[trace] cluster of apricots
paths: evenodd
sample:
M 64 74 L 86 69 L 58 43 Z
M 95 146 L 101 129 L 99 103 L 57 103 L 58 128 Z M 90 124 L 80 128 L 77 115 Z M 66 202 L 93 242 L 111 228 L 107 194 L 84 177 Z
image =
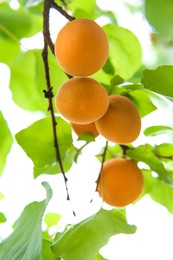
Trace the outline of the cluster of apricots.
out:
M 96 138 L 99 134 L 109 141 L 120 144 L 127 144 L 136 140 L 140 133 L 141 127 L 141 117 L 134 103 L 124 96 L 120 95 L 109 95 L 103 86 L 96 80 L 90 77 L 104 66 L 109 54 L 109 43 L 106 35 L 103 29 L 94 21 L 87 19 L 74 19 L 63 27 L 58 34 L 55 44 L 55 55 L 59 64 L 62 69 L 70 78 L 62 84 L 57 93 L 55 99 L 55 105 L 60 114 L 70 123 L 72 128 L 77 135 L 87 132 L 93 134 Z M 118 159 L 114 158 L 103 163 L 103 166 L 97 184 L 97 190 L 99 194 L 105 202 L 113 206 L 121 207 L 133 202 L 138 198 L 142 190 L 143 184 L 143 178 L 142 173 L 135 162 L 129 159 L 123 158 Z

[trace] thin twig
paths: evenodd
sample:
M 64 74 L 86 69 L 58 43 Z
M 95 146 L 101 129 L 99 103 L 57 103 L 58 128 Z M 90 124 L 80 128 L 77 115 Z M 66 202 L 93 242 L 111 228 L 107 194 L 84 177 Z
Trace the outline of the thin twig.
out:
M 63 175 L 66 189 L 67 195 L 67 200 L 70 200 L 67 184 L 67 177 L 65 176 L 65 172 L 63 166 L 59 148 L 59 145 L 56 130 L 56 125 L 57 125 L 54 113 L 53 103 L 52 101 L 53 95 L 52 88 L 51 84 L 49 71 L 48 56 L 48 45 L 53 51 L 53 49 L 50 44 L 51 41 L 48 43 L 47 39 L 50 37 L 49 28 L 49 17 L 50 9 L 49 0 L 45 0 L 44 2 L 43 21 L 43 31 L 44 43 L 44 47 L 42 52 L 42 56 L 44 65 L 45 75 L 47 87 L 47 90 L 44 90 L 45 97 L 48 98 L 49 104 L 49 110 L 51 114 L 52 124 L 53 129 L 54 145 L 56 154 L 56 158 L 59 164 L 61 171 Z M 74 211 L 73 214 L 75 215 Z
M 101 166 L 98 178 L 96 182 L 97 182 L 101 173 L 103 166 L 103 162 L 104 164 L 106 156 L 108 145 L 108 141 L 106 141 L 106 142 L 102 156 L 102 159 Z
M 75 18 L 70 15 L 60 6 L 55 3 L 54 0 L 50 0 L 49 2 L 50 6 L 56 10 L 60 13 L 67 19 L 70 21 L 74 20 Z
M 50 36 L 49 25 L 49 17 L 50 11 L 51 5 L 50 7 L 50 2 L 49 0 L 45 0 L 44 2 L 43 17 L 43 32 L 44 40 L 47 44 L 51 50 L 51 51 L 54 55 L 54 45 Z
M 106 141 L 104 148 L 103 154 L 101 155 L 102 157 L 101 166 L 97 180 L 94 182 L 98 183 L 99 178 L 101 174 L 103 166 L 104 161 L 105 163 L 106 156 L 108 145 L 108 141 Z M 90 204 L 93 200 L 92 198 L 90 201 Z M 95 191 L 96 193 L 97 190 L 97 185 Z

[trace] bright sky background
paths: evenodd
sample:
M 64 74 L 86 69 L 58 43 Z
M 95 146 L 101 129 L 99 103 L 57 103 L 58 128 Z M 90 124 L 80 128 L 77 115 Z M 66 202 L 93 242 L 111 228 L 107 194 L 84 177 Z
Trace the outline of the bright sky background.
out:
M 93 190 L 95 189 L 94 182 L 98 174 L 100 165 L 93 155 L 97 153 L 104 142 L 103 138 L 98 137 L 96 143 L 91 144 L 80 158 L 78 164 L 74 166 L 67 176 L 69 180 L 68 185 L 71 198 L 71 203 L 65 201 L 66 195 L 63 179 L 61 174 L 53 177 L 45 175 L 33 180 L 32 171 L 32 162 L 15 142 L 7 159 L 7 164 L 4 172 L 0 179 L 0 191 L 5 195 L 5 199 L 0 202 L 0 211 L 4 212 L 7 218 L 7 223 L 0 226 L 0 233 L 3 239 L 7 235 L 12 231 L 10 227 L 19 216 L 25 205 L 35 200 L 45 199 L 45 192 L 40 183 L 43 181 L 49 181 L 53 190 L 54 196 L 49 205 L 47 211 L 60 213 L 63 217 L 58 228 L 61 230 L 63 226 L 69 223 L 74 223 L 85 218 L 101 207 L 101 201 Z M 137 225 L 137 232 L 133 235 L 119 235 L 111 238 L 109 243 L 101 252 L 104 256 L 110 260 L 125 260 L 129 259 L 138 260 L 154 259 L 161 260 L 172 260 L 173 222 L 173 215 L 168 213 L 167 209 L 151 200 L 149 196 L 146 196 L 135 205 L 131 205 L 127 207 L 127 218 L 129 223 Z M 40 114 L 24 111 L 15 105 L 12 101 L 10 92 L 8 88 L 9 80 L 9 69 L 4 65 L 0 64 L 0 108 L 8 121 L 9 126 L 13 134 L 30 125 L 31 123 L 40 118 Z M 98 0 L 99 6 L 115 11 L 120 25 L 133 30 L 142 43 L 144 60 L 146 62 L 148 58 L 155 60 L 149 38 L 149 33 L 151 29 L 147 23 L 144 23 L 144 17 L 138 14 L 132 15 L 123 7 L 123 1 L 107 0 L 106 2 L 102 0 Z M 173 121 L 172 117 L 173 109 L 165 105 L 157 114 L 155 113 L 143 119 L 143 128 L 147 125 L 162 124 L 167 124 L 172 125 Z M 59 28 L 67 21 L 56 14 L 51 22 L 52 28 L 52 37 L 54 38 Z M 30 41 L 23 40 L 22 44 L 27 48 L 33 47 L 33 41 L 36 46 L 40 46 L 40 39 L 41 35 L 38 35 Z M 163 139 L 144 139 L 142 134 L 136 142 L 136 144 L 143 142 L 156 142 L 161 143 Z M 76 211 L 77 217 L 73 218 L 71 209 Z M 137 0 L 126 2 L 139 4 L 141 2 Z M 164 141 L 170 142 L 168 137 Z M 89 202 L 93 197 L 93 203 Z M 109 208 L 105 204 L 104 207 Z

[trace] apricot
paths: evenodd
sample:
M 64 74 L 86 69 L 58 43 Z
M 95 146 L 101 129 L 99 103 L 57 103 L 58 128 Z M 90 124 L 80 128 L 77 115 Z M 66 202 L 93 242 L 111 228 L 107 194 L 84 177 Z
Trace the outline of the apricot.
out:
M 78 136 L 83 133 L 90 133 L 94 135 L 94 137 L 97 137 L 99 134 L 97 130 L 94 122 L 87 124 L 80 124 L 70 123 L 73 130 Z
M 144 184 L 143 174 L 134 161 L 125 158 L 121 158 L 115 159 L 115 158 L 107 161 L 103 163 L 103 166 L 97 184 L 97 190 L 99 194 L 103 199 L 103 201 L 112 206 L 119 207 L 124 207 L 134 202 L 140 195 L 142 191 Z
M 109 103 L 109 99 L 108 95 L 106 91 L 100 83 L 94 79 L 86 77 L 78 77 L 70 79 L 63 83 L 58 92 L 55 98 L 55 104 L 57 109 L 62 116 L 66 119 L 73 123 L 80 124 L 88 124 L 95 121 L 104 115 L 108 108 Z
M 113 96 L 109 96 L 109 107 L 107 111 L 102 118 L 101 118 L 95 122 L 96 126 L 97 129 L 100 134 L 108 140 L 116 143 L 123 144 L 127 144 L 132 142 L 137 139 L 140 133 L 141 127 L 141 118 L 139 113 L 136 107 L 132 101 L 131 101 L 126 97 L 119 95 L 111 95 Z
M 108 53 L 109 49 L 108 40 L 106 35 L 102 28 L 94 21 L 87 19 L 79 18 L 81 19 L 76 19 L 66 24 L 60 31 L 55 42 L 55 55 L 61 68 L 68 74 L 74 76 L 88 76 L 93 74 L 99 70 L 105 63 L 108 57 Z

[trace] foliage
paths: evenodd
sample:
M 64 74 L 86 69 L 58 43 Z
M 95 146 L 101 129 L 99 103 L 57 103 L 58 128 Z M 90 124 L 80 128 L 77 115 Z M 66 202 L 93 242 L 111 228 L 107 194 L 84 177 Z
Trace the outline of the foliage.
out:
M 47 96 L 44 66 L 42 58 L 42 49 L 26 49 L 22 40 L 36 35 L 42 32 L 43 16 L 43 0 L 18 0 L 18 6 L 14 9 L 10 1 L 0 1 L 0 39 L 1 45 L 0 62 L 6 64 L 10 70 L 10 77 L 9 88 L 11 92 L 13 102 L 27 113 L 39 113 L 40 118 L 13 135 L 7 120 L 5 111 L 0 111 L 0 174 L 3 174 L 13 141 L 20 146 L 33 163 L 33 178 L 47 174 L 51 177 L 62 173 L 62 166 L 65 172 L 69 171 L 78 161 L 84 148 L 88 147 L 93 142 L 100 142 L 92 136 L 85 134 L 80 136 L 76 142 L 69 123 L 54 112 L 56 124 L 50 115 L 50 104 Z M 173 5 L 171 1 L 144 0 L 139 11 L 134 6 L 129 6 L 131 12 L 142 12 L 153 30 L 151 36 L 156 36 L 152 43 L 157 53 L 161 49 L 166 49 L 168 55 L 158 54 L 155 65 L 150 67 L 143 63 L 141 43 L 134 32 L 119 25 L 118 19 L 112 10 L 102 10 L 94 0 L 74 0 L 66 1 L 56 0 L 57 5 L 68 13 L 77 18 L 83 17 L 95 20 L 106 18 L 106 23 L 103 28 L 107 35 L 110 45 L 109 57 L 104 67 L 92 76 L 102 84 L 108 93 L 125 95 L 138 107 L 141 117 L 145 118 L 155 110 L 165 107 L 169 110 L 172 105 L 173 93 L 173 65 L 165 64 L 165 60 L 169 60 L 170 48 L 172 47 L 173 23 L 172 17 L 173 11 Z M 57 225 L 61 218 L 59 214 L 51 212 L 43 218 L 48 203 L 54 195 L 47 183 L 43 183 L 47 193 L 46 199 L 40 202 L 33 202 L 26 206 L 18 220 L 12 234 L 0 243 L 0 259 L 59 259 L 104 259 L 99 253 L 100 249 L 108 243 L 110 237 L 120 233 L 131 234 L 135 232 L 136 227 L 128 224 L 124 212 L 118 209 L 105 210 L 104 205 L 93 215 L 86 218 L 72 226 L 68 226 L 61 232 L 56 232 L 55 236 L 50 238 L 49 233 L 52 226 Z M 173 126 L 159 123 L 143 129 L 143 134 L 148 142 L 137 145 L 133 144 L 125 146 L 108 144 L 107 148 L 103 147 L 97 157 L 101 164 L 104 159 L 126 156 L 137 162 L 143 162 L 142 166 L 145 182 L 144 190 L 140 199 L 147 194 L 155 201 L 166 207 L 170 213 L 173 213 L 173 173 L 172 169 L 173 147 Z M 67 75 L 62 71 L 50 49 L 48 55 L 49 69 L 53 95 L 55 94 L 63 82 L 67 79 Z M 54 137 L 52 130 L 52 125 L 56 131 L 62 165 L 56 156 Z M 157 138 L 161 135 L 169 137 L 170 142 L 156 143 L 150 142 L 150 137 Z M 6 222 L 6 214 L 0 211 L 0 225 Z M 42 222 L 48 226 L 45 234 L 42 230 Z M 3 196 L 0 192 L 0 204 Z M 80 145 L 82 140 L 85 145 Z

